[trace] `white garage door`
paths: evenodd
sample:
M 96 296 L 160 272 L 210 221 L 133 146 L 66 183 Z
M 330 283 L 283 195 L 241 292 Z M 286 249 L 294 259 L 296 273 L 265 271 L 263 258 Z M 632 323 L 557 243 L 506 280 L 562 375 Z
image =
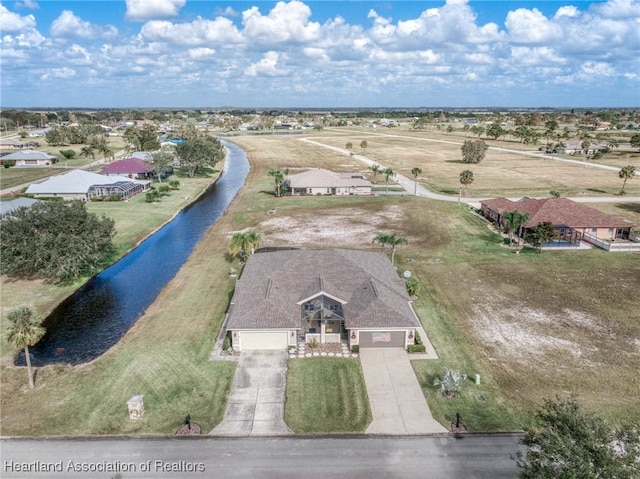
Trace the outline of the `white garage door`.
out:
M 288 332 L 284 331 L 278 331 L 276 332 L 241 332 L 241 350 L 286 350 L 288 346 Z

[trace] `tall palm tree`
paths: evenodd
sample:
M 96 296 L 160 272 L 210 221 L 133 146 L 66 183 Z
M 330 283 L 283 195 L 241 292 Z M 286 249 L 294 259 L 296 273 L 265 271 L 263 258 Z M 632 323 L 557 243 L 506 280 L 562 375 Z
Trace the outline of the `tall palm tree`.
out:
M 619 177 L 624 180 L 622 188 L 620 192 L 620 195 L 624 195 L 625 193 L 624 189 L 626 184 L 627 180 L 631 179 L 635 176 L 635 172 L 636 168 L 635 165 L 628 165 L 624 167 L 619 171 Z
M 382 171 L 382 172 L 385 176 L 386 196 L 388 196 L 388 186 L 389 178 L 395 176 L 396 174 L 391 168 L 387 168 Z
M 372 239 L 372 243 L 377 243 L 381 245 L 381 251 L 384 251 L 384 248 L 388 241 L 390 235 L 387 233 L 377 233 L 373 240 Z
M 470 170 L 465 170 L 460 173 L 459 178 L 460 183 L 465 186 L 465 197 L 467 196 L 468 190 L 468 185 L 472 183 L 474 180 L 474 176 L 472 171 Z
M 396 248 L 401 245 L 405 245 L 409 243 L 406 238 L 396 236 L 396 233 L 392 233 L 387 237 L 387 242 L 391 247 L 391 260 L 393 265 L 394 263 Z
M 509 239 L 509 246 L 512 242 L 513 232 L 515 231 L 517 222 L 520 215 L 519 211 L 509 211 L 511 212 L 506 212 L 502 215 L 504 224 L 505 231 L 508 235 Z
M 288 173 L 288 169 L 282 170 L 272 168 L 268 170 L 268 175 L 274 177 L 275 187 L 275 196 L 280 197 L 281 195 L 285 177 Z
M 418 196 L 417 195 L 417 178 L 422 172 L 421 168 L 417 167 L 414 167 L 411 171 L 411 172 L 414 177 L 414 181 L 415 185 L 414 190 L 414 195 Z
M 37 343 L 45 333 L 45 329 L 41 325 L 40 318 L 35 315 L 29 307 L 21 307 L 10 311 L 8 318 L 9 326 L 4 330 L 2 335 L 4 340 L 15 347 L 24 349 L 30 388 L 34 388 L 35 384 L 31 367 L 31 360 L 29 351 L 29 347 Z
M 94 149 L 91 145 L 87 145 L 83 147 L 82 146 L 80 153 L 80 155 L 84 157 L 86 159 L 90 156 L 92 160 L 95 159 Z M 89 163 L 89 170 L 91 170 L 91 160 Z
M 368 168 L 374 173 L 374 182 L 376 177 L 377 174 L 382 172 L 382 169 L 380 165 L 375 163 Z

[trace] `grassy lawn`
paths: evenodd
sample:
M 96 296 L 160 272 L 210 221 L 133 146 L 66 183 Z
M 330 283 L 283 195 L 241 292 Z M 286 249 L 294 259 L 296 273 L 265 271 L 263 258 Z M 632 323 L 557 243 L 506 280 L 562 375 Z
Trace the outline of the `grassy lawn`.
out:
M 355 159 L 301 141 L 296 137 L 234 137 L 232 141 L 248 151 L 252 165 L 246 184 L 219 222 L 210 230 L 180 272 L 125 337 L 104 356 L 87 365 L 75 367 L 56 366 L 39 369 L 36 390 L 28 391 L 25 370 L 2 366 L 2 434 L 91 434 L 111 432 L 172 433 L 188 413 L 208 431 L 221 420 L 233 373 L 233 365 L 206 361 L 224 315 L 233 286 L 225 253 L 232 232 L 251 228 L 261 234 L 263 246 L 338 247 L 380 251 L 370 242 L 378 231 L 393 231 L 410 241 L 395 254 L 398 271 L 410 270 L 421 284 L 415 310 L 441 359 L 412 362 L 435 417 L 448 427 L 458 411 L 471 431 L 521 429 L 544 398 L 574 393 L 588 410 L 596 411 L 615 423 L 640 423 L 640 411 L 637 406 L 640 323 L 637 296 L 640 281 L 639 254 L 606 253 L 600 250 L 549 252 L 524 251 L 519 256 L 500 246 L 500 239 L 464 206 L 408 196 L 350 197 L 272 197 L 273 181 L 266 173 L 269 168 L 323 167 L 337 171 L 364 169 Z M 287 390 L 286 421 L 297 433 L 362 432 L 371 420 L 359 362 L 350 359 L 312 358 L 290 361 Z M 481 378 L 480 387 L 469 380 L 457 398 L 445 400 L 431 384 L 444 366 Z M 366 154 L 395 168 L 404 164 L 410 169 L 415 145 L 398 155 L 394 148 L 375 150 L 384 141 L 362 135 L 369 143 Z M 126 417 L 125 399 L 134 394 L 145 394 L 147 413 L 142 421 L 130 422 Z M 48 285 L 11 285 L 13 292 L 31 300 L 40 294 L 46 297 Z M 640 225 L 640 214 L 634 205 L 597 206 L 607 212 L 623 209 L 626 217 Z M 510 183 L 509 190 L 525 194 L 535 174 L 535 167 L 522 182 Z M 345 132 L 334 142 L 339 146 L 348 140 L 359 146 L 360 138 Z M 538 191 L 554 188 L 545 184 L 546 170 L 540 170 Z M 144 214 L 147 204 L 123 203 Z M 3 281 L 2 301 L 13 301 Z M 46 305 L 54 302 L 41 296 L 37 304 Z M 90 205 L 105 208 L 116 206 L 106 203 Z M 312 138 L 334 134 L 324 130 Z M 438 163 L 429 166 L 437 177 Z M 610 188 L 594 182 L 593 188 Z M 135 244 L 134 233 L 127 244 Z M 567 175 L 558 181 L 571 182 Z
M 288 369 L 285 412 L 285 422 L 298 434 L 332 433 L 351 433 L 363 432 L 372 420 L 362 370 L 359 362 L 352 359 L 332 358 L 306 358 L 289 361 Z
M 66 169 L 57 167 L 39 168 L 28 168 L 12 167 L 10 168 L 0 168 L 0 189 L 11 188 L 26 183 L 46 178 L 53 175 L 64 173 Z
M 88 364 L 74 367 L 58 365 L 38 369 L 35 390 L 28 390 L 25 369 L 2 366 L 2 384 L 1 395 L 3 435 L 37 435 L 130 433 L 135 434 L 171 434 L 177 430 L 188 413 L 194 421 L 200 423 L 205 434 L 222 420 L 236 365 L 230 362 L 208 362 L 215 335 L 223 320 L 232 283 L 219 237 L 211 231 L 196 249 L 192 257 L 123 339 L 103 356 Z M 146 413 L 141 421 L 128 420 L 126 401 L 133 394 L 144 394 Z

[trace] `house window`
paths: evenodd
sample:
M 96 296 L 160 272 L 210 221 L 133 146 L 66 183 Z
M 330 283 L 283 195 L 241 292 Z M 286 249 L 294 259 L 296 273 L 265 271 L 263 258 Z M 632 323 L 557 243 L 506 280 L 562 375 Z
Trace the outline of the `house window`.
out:
M 592 234 L 595 235 L 597 234 L 597 228 L 592 228 Z
M 610 237 L 614 235 L 614 228 L 609 228 L 608 230 L 608 234 Z
M 331 193 L 331 188 L 327 187 L 329 188 L 326 188 L 326 193 L 329 194 Z

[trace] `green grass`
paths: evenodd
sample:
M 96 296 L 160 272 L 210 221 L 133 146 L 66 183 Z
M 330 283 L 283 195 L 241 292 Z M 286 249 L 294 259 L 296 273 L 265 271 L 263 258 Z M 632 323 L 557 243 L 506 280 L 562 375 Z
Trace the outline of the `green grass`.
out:
M 290 360 L 288 368 L 285 413 L 285 421 L 296 433 L 307 434 L 363 432 L 372 420 L 362 370 L 358 360 L 336 358 L 307 358 L 296 360 Z
M 0 167 L 0 189 L 12 188 L 25 183 L 28 183 L 43 179 L 53 175 L 64 173 L 66 169 L 57 167 L 40 168 L 14 167 L 8 168 Z

